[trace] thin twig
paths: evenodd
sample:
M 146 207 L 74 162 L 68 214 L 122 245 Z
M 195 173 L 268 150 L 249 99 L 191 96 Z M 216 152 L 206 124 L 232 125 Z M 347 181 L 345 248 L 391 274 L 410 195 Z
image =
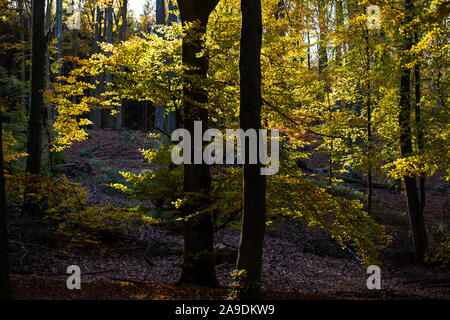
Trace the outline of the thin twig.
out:
M 243 210 L 243 209 L 242 205 L 241 207 L 237 209 L 230 213 L 229 218 L 221 225 L 215 228 L 214 227 L 214 232 L 215 232 L 227 226 L 235 217 L 235 216 Z
M 173 251 L 173 249 L 169 247 L 169 246 L 164 243 L 157 240 L 150 236 L 148 236 L 149 239 L 155 242 L 164 247 L 171 252 Z

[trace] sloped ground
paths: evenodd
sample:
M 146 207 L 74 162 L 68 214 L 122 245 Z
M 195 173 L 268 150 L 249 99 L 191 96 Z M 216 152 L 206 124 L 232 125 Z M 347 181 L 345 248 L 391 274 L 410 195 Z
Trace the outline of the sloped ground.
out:
M 211 289 L 176 284 L 181 274 L 182 258 L 179 251 L 169 252 L 166 248 L 182 248 L 183 239 L 179 230 L 158 226 L 139 231 L 138 242 L 125 244 L 112 255 L 100 255 L 94 250 L 73 251 L 60 248 L 58 237 L 49 232 L 39 220 L 11 212 L 10 217 L 10 237 L 13 293 L 15 299 L 220 299 L 226 296 L 231 283 L 230 273 L 233 269 L 233 259 L 220 261 L 216 268 L 221 288 Z M 266 232 L 263 262 L 263 286 L 265 299 L 341 299 L 345 298 L 408 299 L 425 298 L 450 299 L 450 270 L 432 266 L 425 267 L 413 266 L 408 261 L 409 242 L 407 217 L 400 213 L 406 211 L 404 196 L 398 191 L 383 189 L 375 189 L 376 219 L 387 226 L 387 231 L 394 236 L 394 243 L 382 253 L 382 290 L 368 290 L 366 286 L 367 273 L 350 254 L 340 249 L 326 233 L 317 228 L 306 228 L 294 222 L 275 221 L 275 226 Z M 90 191 L 89 203 L 99 205 L 127 205 L 130 200 L 105 185 L 119 179 L 118 170 L 133 171 L 151 168 L 137 149 L 151 147 L 153 143 L 142 131 L 90 131 L 90 140 L 76 144 L 66 152 L 66 163 L 70 164 L 60 169 L 73 180 L 81 182 Z M 447 196 L 436 192 L 428 192 L 426 219 L 430 226 L 448 217 Z M 239 240 L 239 232 L 228 228 L 215 233 L 215 243 L 236 252 Z M 82 274 L 82 290 L 73 291 L 66 288 L 66 267 L 72 264 L 80 266 Z M 326 166 L 326 160 L 318 156 L 307 163 L 312 168 Z M 363 192 L 365 186 L 354 186 Z
M 36 247 L 27 243 L 23 244 L 25 250 L 20 250 L 17 241 L 12 249 L 14 296 L 19 299 L 55 299 L 65 299 L 73 296 L 70 290 L 66 290 L 67 266 L 74 264 L 81 268 L 82 278 L 82 290 L 73 297 L 80 298 L 120 298 L 129 299 L 141 295 L 143 299 L 156 299 L 158 294 L 170 299 L 186 299 L 203 298 L 210 294 L 216 299 L 226 296 L 226 289 L 231 283 L 230 273 L 233 269 L 233 264 L 225 262 L 216 266 L 220 285 L 226 288 L 216 291 L 196 287 L 197 296 L 193 296 L 193 289 L 175 294 L 166 293 L 179 287 L 175 285 L 180 276 L 182 259 L 180 255 L 158 253 L 158 246 L 150 240 L 149 245 L 153 252 L 149 254 L 148 246 L 130 245 L 117 252 L 117 256 L 101 256 L 86 252 L 73 256 L 69 253 L 44 247 Z M 382 266 L 382 291 L 367 290 L 366 285 L 367 275 L 355 259 L 349 258 L 339 258 L 302 251 L 302 243 L 290 235 L 266 235 L 263 262 L 263 290 L 270 293 L 270 298 L 294 299 L 303 297 L 342 298 L 346 297 L 369 298 L 427 298 L 450 299 L 450 273 L 437 267 L 417 267 L 386 264 Z M 182 244 L 182 239 L 161 227 L 155 227 L 150 232 L 151 237 L 172 244 Z M 224 230 L 215 235 L 216 242 L 232 247 L 238 245 L 239 233 L 234 230 Z M 143 296 L 143 289 L 152 291 Z M 84 292 L 85 284 L 88 292 Z

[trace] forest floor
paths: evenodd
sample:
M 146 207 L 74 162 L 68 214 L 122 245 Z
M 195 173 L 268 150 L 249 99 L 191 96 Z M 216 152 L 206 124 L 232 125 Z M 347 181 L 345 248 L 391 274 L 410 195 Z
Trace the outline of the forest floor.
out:
M 227 294 L 232 281 L 230 273 L 233 269 L 239 240 L 239 231 L 229 228 L 217 231 L 214 240 L 217 248 L 226 248 L 228 255 L 218 259 L 216 267 L 220 288 L 213 289 L 177 284 L 181 271 L 182 256 L 166 248 L 182 248 L 183 238 L 179 229 L 164 225 L 158 225 L 141 231 L 136 242 L 126 243 L 110 254 L 100 254 L 94 250 L 73 250 L 61 248 L 60 240 L 41 219 L 22 215 L 13 208 L 9 214 L 12 285 L 14 299 L 223 299 Z M 262 267 L 263 299 L 450 299 L 450 269 L 437 266 L 416 266 L 411 263 L 411 250 L 404 194 L 400 191 L 383 187 L 374 189 L 374 217 L 376 221 L 386 226 L 386 230 L 393 238 L 392 244 L 381 252 L 381 290 L 368 290 L 366 286 L 367 275 L 365 270 L 350 252 L 342 250 L 321 228 L 304 226 L 298 221 L 276 220 L 266 232 Z M 65 162 L 70 165 L 61 169 L 71 180 L 79 182 L 89 190 L 88 204 L 103 206 L 107 205 L 128 206 L 131 200 L 106 185 L 121 180 L 120 171 L 138 171 L 151 168 L 138 150 L 151 147 L 153 143 L 144 132 L 136 131 L 89 130 L 90 138 L 83 142 L 77 143 L 65 153 Z M 450 214 L 447 187 L 438 178 L 432 177 L 427 197 L 425 217 L 431 245 L 437 243 L 443 236 L 447 236 L 450 229 Z M 79 265 L 82 273 L 82 290 L 68 290 L 66 286 L 66 268 L 70 265 Z M 312 171 L 326 176 L 327 157 L 323 155 L 314 155 L 304 163 Z M 345 185 L 365 193 L 364 184 L 353 183 Z

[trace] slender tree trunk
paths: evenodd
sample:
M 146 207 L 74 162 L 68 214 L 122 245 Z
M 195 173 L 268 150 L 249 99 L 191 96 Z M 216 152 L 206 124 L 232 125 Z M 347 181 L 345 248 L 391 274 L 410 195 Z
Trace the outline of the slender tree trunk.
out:
M 414 66 L 414 73 L 415 95 L 415 118 L 417 134 L 417 139 L 418 149 L 419 153 L 422 153 L 424 149 L 423 127 L 421 116 L 421 107 L 420 103 L 421 97 L 421 84 L 420 65 L 418 61 Z M 426 202 L 425 179 L 425 172 L 419 176 L 420 198 L 421 210 L 423 215 Z M 415 36 L 415 42 L 418 43 L 419 39 L 418 33 L 416 31 Z
M 26 47 L 24 51 L 24 56 L 29 56 L 31 60 L 32 53 L 32 39 L 33 35 L 32 30 L 32 10 L 28 10 L 27 0 L 21 0 L 24 6 L 23 13 L 23 17 L 24 17 L 23 21 L 24 41 L 28 41 L 31 45 Z M 25 64 L 23 74 L 24 81 L 28 81 L 31 82 L 31 65 L 26 63 Z M 31 103 L 31 91 L 27 90 L 25 98 L 25 108 L 29 114 L 30 113 Z M 30 5 L 31 7 L 31 2 Z
M 331 141 L 329 147 L 330 149 L 329 154 L 328 173 L 328 186 L 330 186 L 332 185 L 333 177 L 333 154 L 334 144 L 332 140 Z M 330 112 L 330 117 L 329 121 L 331 121 L 331 109 Z
M 318 74 L 323 76 L 326 82 L 325 76 L 323 75 L 325 70 L 328 66 L 328 55 L 327 51 L 328 47 L 327 35 L 328 31 L 326 19 L 326 3 L 323 1 L 319 1 L 318 4 L 319 33 L 318 54 Z M 328 185 L 332 185 L 333 172 L 332 168 L 333 160 L 333 156 L 334 142 L 332 138 L 329 143 L 328 183 Z M 330 89 L 327 83 L 325 89 L 327 95 L 328 103 L 328 107 L 329 117 L 328 121 L 331 121 L 331 116 L 333 110 L 329 100 L 329 93 Z M 322 93 L 317 96 L 319 101 L 323 102 L 325 97 Z
M 1 109 L 0 112 L 0 300 L 5 300 L 11 298 L 10 286 L 9 273 L 9 250 L 8 246 L 7 225 L 7 216 L 6 207 L 5 192 L 4 171 L 3 164 L 2 123 L 3 119 Z
M 78 53 L 78 40 L 79 32 L 75 27 L 72 31 L 72 44 L 71 53 L 72 57 L 77 57 Z M 78 96 L 73 96 L 72 98 L 72 102 L 76 104 L 79 100 Z M 77 66 L 75 62 L 73 62 L 72 64 L 71 62 L 72 68 L 73 69 L 75 69 Z M 72 3 L 73 8 L 75 8 L 75 1 L 73 0 Z
M 166 0 L 156 0 L 156 21 L 156 25 L 165 25 L 166 23 Z
M 328 48 L 327 41 L 327 35 L 326 12 L 326 3 L 322 0 L 318 2 L 319 18 L 319 33 L 318 54 L 319 58 L 318 65 L 318 70 L 319 74 L 322 74 L 328 64 L 328 60 L 327 49 Z
M 44 33 L 45 21 L 45 1 L 32 1 L 32 13 L 33 17 L 32 26 L 32 68 L 31 91 L 31 99 L 30 112 L 28 122 L 27 151 L 28 155 L 26 163 L 26 171 L 35 174 L 40 174 L 41 160 L 42 130 L 45 107 L 43 97 L 45 74 L 45 62 L 46 42 Z
M 244 288 L 238 291 L 238 299 L 259 299 L 261 295 L 260 291 L 261 285 L 261 269 L 266 216 L 266 178 L 260 173 L 261 164 L 249 164 L 247 151 L 244 165 L 243 196 L 243 210 L 241 235 L 236 270 L 245 270 L 244 283 Z M 240 72 L 240 126 L 244 130 L 254 128 L 257 132 L 261 127 L 261 74 L 260 57 L 262 38 L 262 27 L 261 4 L 260 0 L 255 1 L 247 0 L 241 0 L 242 20 L 240 47 L 240 58 L 239 62 Z M 249 150 L 249 141 L 245 142 L 245 149 Z
M 75 27 L 72 31 L 72 56 L 75 57 L 77 56 L 78 48 L 78 34 L 79 32 Z M 72 4 L 75 8 L 75 1 L 72 1 Z
M 371 93 L 370 74 L 369 76 L 370 68 L 370 48 L 369 37 L 367 33 L 365 37 L 366 43 L 366 60 L 367 58 L 366 64 L 367 82 L 368 80 L 367 87 L 367 141 L 368 161 L 367 182 L 368 192 L 367 197 L 368 195 L 367 204 L 367 211 L 369 215 L 372 213 L 373 183 L 372 172 L 372 157 L 371 159 L 372 153 L 372 125 L 371 118 L 372 114 L 371 97 Z
M 96 55 L 99 51 L 98 43 L 100 39 L 102 22 L 102 11 L 98 5 L 96 8 L 96 17 L 94 33 L 94 37 L 92 45 L 92 53 Z M 102 110 L 93 110 L 90 114 L 90 119 L 93 123 L 94 129 L 100 129 L 102 126 Z M 99 93 L 99 85 L 95 83 L 99 80 L 99 76 L 94 76 L 96 77 L 92 77 L 91 82 L 92 84 L 96 84 L 96 88 L 93 90 L 92 95 L 97 97 Z
M 311 61 L 310 44 L 310 33 L 308 29 L 307 34 L 307 45 L 308 43 L 307 50 L 307 62 L 308 70 L 311 70 Z
M 177 109 L 174 110 L 169 112 L 168 111 L 167 120 L 167 131 L 170 135 L 179 125 L 178 122 L 179 113 Z M 178 18 L 176 14 L 172 12 L 177 9 L 175 4 L 171 1 L 169 0 L 169 10 L 168 21 L 169 25 L 172 25 L 173 23 L 177 23 Z M 171 57 L 170 62 L 170 63 L 174 61 L 173 60 Z M 171 76 L 171 81 L 175 77 Z
M 55 24 L 56 51 L 55 58 L 56 61 L 59 61 L 58 70 L 57 68 L 56 76 L 61 76 L 63 73 L 63 61 L 61 60 L 62 56 L 63 31 L 62 14 L 63 16 L 62 0 L 56 0 Z M 57 112 L 54 108 L 52 111 L 52 118 L 56 118 L 57 114 Z
M 52 28 L 52 8 L 53 0 L 47 0 L 46 3 L 45 23 L 45 34 L 50 33 L 50 32 Z M 48 55 L 48 51 L 47 51 L 46 55 Z M 47 57 L 46 57 L 47 59 L 49 58 Z M 48 50 L 48 48 L 46 49 Z
M 120 41 L 125 41 L 125 37 L 127 30 L 127 20 L 128 4 L 128 0 L 123 0 L 121 11 L 122 24 L 120 30 L 119 37 Z
M 197 21 L 198 23 L 184 35 L 182 43 L 182 64 L 191 69 L 186 71 L 187 77 L 183 77 L 183 125 L 193 136 L 194 130 L 194 121 L 201 121 L 203 130 L 207 129 L 208 112 L 206 106 L 208 99 L 206 90 L 202 85 L 192 81 L 190 76 L 196 76 L 202 79 L 206 79 L 209 62 L 207 55 L 202 54 L 205 45 L 204 40 L 209 16 L 219 0 L 177 0 L 183 25 Z M 184 223 L 184 259 L 181 278 L 179 281 L 207 286 L 218 286 L 216 275 L 214 262 L 213 241 L 213 227 L 211 214 L 203 214 Z M 185 214 L 192 214 L 203 208 L 209 204 L 209 195 L 211 179 L 208 165 L 203 164 L 184 164 L 184 190 L 186 194 L 192 192 L 201 193 L 203 197 L 197 196 L 183 208 Z M 193 150 L 193 144 L 190 149 Z
M 367 199 L 367 212 L 370 216 L 372 213 L 373 191 L 373 185 L 372 166 L 370 162 L 371 160 L 370 158 L 369 161 L 367 175 L 367 186 L 368 190 Z M 367 111 L 368 112 L 367 119 L 367 127 L 368 141 L 367 139 L 368 145 L 368 153 L 370 157 L 372 150 L 371 143 L 372 145 L 371 119 L 371 109 L 370 96 L 368 96 Z M 370 90 L 370 85 L 369 88 Z
M 337 27 L 342 27 L 344 23 L 344 18 L 342 2 L 341 1 L 337 1 L 335 2 L 336 8 L 336 17 Z M 335 47 L 336 53 L 336 65 L 341 67 L 342 63 L 342 45 L 340 44 Z
M 105 41 L 108 43 L 113 43 L 113 10 L 112 3 L 109 3 L 105 10 Z M 115 128 L 115 118 L 111 114 L 110 110 L 103 110 L 102 115 L 102 124 L 104 128 Z M 109 86 L 111 85 L 112 80 L 111 76 L 111 72 L 106 68 L 105 75 L 105 90 L 110 90 Z
M 127 18 L 128 6 L 128 2 L 127 0 L 123 0 L 122 5 L 121 12 L 122 24 L 119 31 L 119 39 L 121 42 L 125 41 L 125 37 L 127 29 Z M 116 129 L 121 129 L 123 125 L 124 115 L 124 108 L 125 102 L 122 98 L 119 103 L 118 110 L 119 113 L 116 116 Z
M 110 5 L 109 3 L 105 10 L 105 28 L 104 32 L 105 36 L 105 41 L 108 43 L 112 44 L 113 42 L 113 11 L 112 2 Z
M 415 259 L 416 263 L 421 263 L 427 251 L 427 239 L 425 230 L 424 219 L 421 207 L 416 181 L 416 177 L 404 176 L 404 180 L 407 200 L 409 217 L 413 240 Z M 403 158 L 411 155 L 413 151 L 411 123 L 410 88 L 410 77 L 411 69 L 408 67 L 403 67 L 401 71 L 400 86 L 400 102 L 399 125 L 401 132 L 400 136 L 401 154 Z M 405 25 L 409 24 L 412 20 L 413 8 L 412 0 L 404 0 L 404 6 L 406 17 Z M 412 46 L 412 36 L 409 31 L 405 30 L 403 37 L 403 49 L 406 55 Z
M 56 60 L 57 60 L 61 59 L 62 55 L 62 32 L 63 28 L 62 23 L 62 0 L 56 0 L 56 6 L 55 27 L 56 47 Z M 60 74 L 62 69 L 58 69 L 58 74 Z
M 166 109 L 164 105 L 155 106 L 155 114 L 154 112 L 155 120 L 154 118 L 155 127 L 162 130 L 167 131 L 165 109 Z M 156 0 L 156 26 L 166 25 L 166 0 Z M 158 142 L 156 142 L 155 147 L 159 147 L 159 143 L 161 143 L 164 141 L 164 137 L 161 135 Z M 165 36 L 162 34 L 158 33 L 161 38 Z
M 28 31 L 25 14 L 24 11 L 24 0 L 19 0 L 18 3 L 19 17 L 21 30 L 20 35 L 20 41 L 24 43 L 25 42 Z M 21 104 L 26 110 L 27 100 L 27 93 L 25 87 L 22 88 L 24 88 L 21 94 Z M 21 75 L 20 80 L 23 82 L 27 81 L 26 80 L 26 72 L 27 68 L 25 64 L 21 66 Z M 26 50 L 24 50 L 22 55 L 26 56 Z
M 47 148 L 48 165 L 52 174 L 54 173 L 53 154 L 50 147 L 52 143 L 52 131 L 51 122 L 53 118 L 53 109 L 49 104 L 46 109 L 46 116 L 44 119 L 44 126 L 46 130 L 47 142 Z M 49 34 L 52 28 L 52 8 L 53 0 L 47 0 L 46 3 L 45 26 L 45 33 Z M 47 42 L 46 46 L 45 59 L 45 79 L 46 89 L 50 88 L 47 84 L 50 82 L 51 72 L 51 68 L 50 57 Z M 48 39 L 45 40 L 48 41 Z

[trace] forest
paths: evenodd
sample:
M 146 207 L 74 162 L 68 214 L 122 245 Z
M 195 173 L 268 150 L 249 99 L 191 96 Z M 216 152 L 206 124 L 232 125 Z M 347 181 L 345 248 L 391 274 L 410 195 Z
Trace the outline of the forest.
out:
M 373 300 L 450 299 L 450 195 L 449 29 L 450 2 L 443 0 L 0 0 L 0 300 Z

